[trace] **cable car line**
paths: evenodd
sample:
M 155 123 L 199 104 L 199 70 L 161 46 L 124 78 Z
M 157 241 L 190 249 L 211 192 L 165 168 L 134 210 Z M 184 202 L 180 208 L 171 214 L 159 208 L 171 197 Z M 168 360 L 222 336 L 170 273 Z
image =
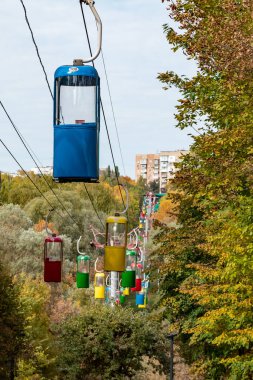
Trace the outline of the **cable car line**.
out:
M 36 49 L 36 51 L 39 61 L 44 73 L 48 88 L 50 92 L 50 94 L 53 100 L 53 95 L 49 82 L 46 71 L 41 58 L 40 55 L 38 47 L 36 43 L 32 29 L 28 19 L 27 12 L 26 8 L 23 2 L 23 0 L 20 0 L 21 5 L 22 4 L 24 11 L 25 15 L 25 19 L 29 29 L 30 30 L 33 43 Z
M 97 210 L 96 209 L 92 199 L 88 191 L 86 184 L 84 182 L 84 186 L 90 201 L 97 216 L 104 230 L 105 230 L 105 227 L 99 215 Z
M 104 121 L 106 128 L 107 135 L 110 148 L 113 161 L 113 162 L 115 173 L 116 178 L 120 193 L 121 197 L 124 207 L 126 207 L 125 204 L 122 193 L 121 187 L 119 181 L 119 179 L 116 166 L 115 160 L 113 152 L 110 138 L 109 133 L 109 132 L 106 119 L 103 104 L 101 100 L 101 105 L 103 117 L 104 117 Z
M 39 61 L 44 73 L 48 88 L 49 88 L 50 94 L 53 100 L 53 94 L 51 89 L 49 83 L 46 71 L 39 53 L 38 45 L 36 43 L 32 29 L 30 23 L 28 19 L 27 12 L 26 8 L 23 2 L 23 0 L 20 0 L 21 3 L 23 7 L 25 15 L 25 19 L 30 31 L 33 43 L 35 47 L 36 51 Z M 112 155 L 115 172 L 115 174 L 119 188 L 121 197 L 124 206 L 125 208 L 125 205 L 119 182 L 118 175 L 116 168 L 115 160 L 114 157 L 111 144 L 108 128 L 104 111 L 102 102 L 101 100 L 101 105 L 102 107 L 104 120 L 106 127 L 108 139 L 110 146 L 111 153 Z M 104 229 L 104 226 L 99 216 L 91 197 L 86 186 L 85 185 L 86 191 L 91 202 L 93 208 L 103 227 Z M 89 45 L 90 52 L 91 52 L 91 48 L 89 39 L 88 34 L 88 30 L 86 30 L 87 37 Z M 87 28 L 84 16 L 84 14 L 83 14 L 83 18 L 85 27 Z M 80 0 L 81 10 L 82 8 L 82 13 L 83 13 L 82 4 L 81 6 L 82 0 Z M 68 212 L 67 212 L 69 216 L 70 216 L 73 221 L 73 219 Z M 92 62 L 93 68 L 94 66 L 94 62 Z M 35 163 L 38 169 L 39 169 L 37 164 Z M 77 225 L 76 221 L 74 223 Z M 109 86 L 108 89 L 109 91 Z
M 33 180 L 29 175 L 27 172 L 21 165 L 15 157 L 10 150 L 2 140 L 1 138 L 0 141 L 4 147 L 8 152 L 21 169 L 24 172 L 28 178 L 33 184 L 43 198 L 44 198 L 51 208 L 55 208 L 54 207 L 48 200 L 44 195 L 36 184 Z M 62 219 L 62 215 L 56 211 L 56 212 Z
M 115 173 L 115 174 L 121 197 L 124 206 L 125 208 L 125 203 L 123 197 L 120 185 L 115 161 L 111 143 L 109 133 L 108 127 L 104 110 L 102 99 L 101 98 L 100 102 L 105 125 L 108 139 L 109 144 L 113 162 Z M 92 55 L 92 51 L 89 36 L 86 22 L 84 12 L 82 6 L 82 4 L 83 0 L 80 0 L 80 6 L 83 20 L 86 34 L 87 39 L 90 53 L 91 57 Z M 95 67 L 93 60 L 92 63 L 93 67 Z
M 119 146 L 121 158 L 123 168 L 124 172 L 125 177 L 126 176 L 126 172 L 124 163 L 122 151 L 119 137 L 117 124 L 115 114 L 113 105 L 112 100 L 111 93 L 109 85 L 108 77 L 106 68 L 105 63 L 104 57 L 102 49 L 101 48 L 101 53 L 103 65 L 105 73 L 106 80 L 107 84 L 110 101 L 111 106 L 112 110 L 113 118 L 116 131 L 117 138 Z
M 25 138 L 18 129 L 16 126 L 17 131 L 16 132 L 20 134 L 20 140 L 22 136 L 22 138 L 25 143 L 34 156 L 40 164 L 42 167 L 43 165 L 40 160 L 36 154 L 33 150 L 28 143 Z M 14 124 L 13 124 L 11 119 L 6 110 L 1 100 L 0 99 L 0 103 L 3 109 L 11 123 L 14 127 Z
M 75 224 L 79 227 L 77 223 L 66 208 L 58 196 L 53 189 L 38 165 L 33 156 L 29 150 L 25 142 L 18 129 L 15 125 L 13 121 L 8 113 L 1 100 L 0 99 L 0 104 L 9 120 L 20 139 L 25 148 L 32 159 L 33 161 L 47 185 L 55 196 L 62 207 Z

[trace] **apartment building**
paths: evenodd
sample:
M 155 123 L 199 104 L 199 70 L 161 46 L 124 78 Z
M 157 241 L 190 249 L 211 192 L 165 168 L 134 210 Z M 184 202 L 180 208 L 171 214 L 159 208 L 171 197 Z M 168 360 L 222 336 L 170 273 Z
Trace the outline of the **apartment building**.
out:
M 173 178 L 176 170 L 175 163 L 180 161 L 180 158 L 185 154 L 189 152 L 185 150 L 177 150 L 175 151 L 162 151 L 156 154 L 137 154 L 135 161 L 135 168 L 136 180 L 142 177 L 149 183 L 155 181 L 159 182 L 160 192 L 166 192 L 166 186 L 169 179 Z

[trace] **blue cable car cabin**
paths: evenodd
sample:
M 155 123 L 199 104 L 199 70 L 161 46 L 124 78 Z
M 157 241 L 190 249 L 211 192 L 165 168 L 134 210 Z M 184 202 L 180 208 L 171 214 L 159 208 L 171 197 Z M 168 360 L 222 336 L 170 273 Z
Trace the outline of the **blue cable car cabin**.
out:
M 77 65 L 75 66 L 62 66 L 57 69 L 55 73 L 54 98 L 54 152 L 53 177 L 56 182 L 98 182 L 99 178 L 99 143 L 100 121 L 100 79 L 96 70 L 91 66 Z

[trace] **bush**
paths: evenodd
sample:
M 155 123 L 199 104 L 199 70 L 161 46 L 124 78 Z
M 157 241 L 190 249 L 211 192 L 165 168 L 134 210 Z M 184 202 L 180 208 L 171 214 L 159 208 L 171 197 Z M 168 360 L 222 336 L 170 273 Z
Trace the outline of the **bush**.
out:
M 142 313 L 135 313 L 132 309 L 115 307 L 113 309 L 103 305 L 91 305 L 89 309 L 83 312 L 79 315 L 66 321 L 60 326 L 58 326 L 59 342 L 59 364 L 60 379 L 70 380 L 79 379 L 122 379 L 131 378 L 139 371 L 144 370 L 144 356 L 146 362 L 156 371 L 164 372 L 168 359 L 165 352 L 165 337 L 160 331 L 160 326 L 149 320 L 147 315 Z

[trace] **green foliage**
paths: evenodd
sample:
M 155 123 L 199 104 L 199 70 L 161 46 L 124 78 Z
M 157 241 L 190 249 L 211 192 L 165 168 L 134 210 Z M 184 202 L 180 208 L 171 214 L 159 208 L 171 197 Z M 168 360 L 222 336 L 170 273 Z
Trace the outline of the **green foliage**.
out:
M 31 226 L 32 224 L 31 220 L 30 220 L 26 214 L 18 205 L 8 204 L 0 207 L 0 223 L 5 226 L 6 230 L 11 228 L 12 229 L 25 229 Z
M 159 193 L 159 182 L 158 180 L 154 180 L 148 184 L 148 191 L 155 193 Z
M 128 181 L 127 187 L 129 194 L 129 207 L 128 214 L 129 226 L 129 230 L 136 227 L 136 225 L 138 222 L 139 218 L 140 210 L 142 206 L 143 198 L 143 196 L 148 190 L 147 184 L 145 180 L 141 177 L 140 177 L 137 182 L 132 183 Z
M 7 270 L 0 261 L 0 378 L 4 380 L 9 379 L 11 374 L 14 375 L 15 363 L 22 347 L 24 332 L 24 321 L 18 295 L 18 288 L 13 284 L 12 279 Z
M 17 176 L 13 177 L 7 174 L 2 174 L 2 181 L 0 193 L 0 197 L 1 203 L 9 203 L 18 204 L 23 206 L 29 201 L 40 194 L 26 174 L 21 171 L 19 171 Z M 57 185 L 53 181 L 51 176 L 44 176 L 45 178 L 39 176 L 34 174 L 32 171 L 28 173 L 32 180 L 43 193 L 48 190 L 47 180 L 51 187 L 55 187 Z
M 77 191 L 66 190 L 65 191 L 61 191 L 59 195 L 65 207 L 76 223 L 76 225 L 65 210 L 59 209 L 58 200 L 49 192 L 45 194 L 47 198 L 56 208 L 50 215 L 49 221 L 52 222 L 55 228 L 60 235 L 67 235 L 74 243 L 82 235 L 83 237 L 82 242 L 85 246 L 86 253 L 90 253 L 90 247 L 89 243 L 93 237 L 90 231 L 90 225 L 92 225 L 96 228 L 101 230 L 101 225 L 94 211 L 90 201 L 81 198 Z M 47 202 L 42 198 L 35 198 L 25 206 L 25 210 L 29 216 L 30 216 L 34 223 L 38 223 L 40 219 L 44 219 L 49 212 Z M 76 251 L 75 244 L 72 250 L 72 258 Z M 102 220 L 105 218 L 105 214 L 99 213 Z M 69 249 L 66 249 L 67 255 L 70 257 Z
M 24 231 L 28 230 L 32 225 L 32 223 L 23 210 L 17 205 L 7 204 L 0 207 L 0 232 L 3 237 L 0 249 L 1 254 L 3 261 L 6 261 L 13 273 L 16 273 L 15 268 L 16 264 L 18 266 L 19 259 L 23 260 L 26 252 L 18 250 L 18 248 L 21 237 Z
M 0 268 L 0 378 L 4 380 L 10 377 L 19 380 L 45 380 L 94 378 L 121 379 L 128 377 L 134 378 L 137 373 L 147 367 L 155 372 L 167 372 L 168 358 L 165 353 L 168 343 L 156 322 L 149 320 L 148 316 L 142 312 L 136 313 L 126 308 L 108 308 L 100 305 L 92 305 L 89 298 L 93 296 L 93 290 L 77 290 L 74 281 L 76 250 L 76 241 L 82 234 L 81 249 L 94 258 L 94 253 L 91 249 L 90 242 L 93 237 L 90 230 L 91 225 L 102 232 L 102 227 L 95 213 L 83 184 L 72 184 L 56 185 L 48 175 L 47 178 L 64 207 L 59 202 L 42 178 L 30 172 L 31 177 L 54 208 L 49 218 L 50 228 L 54 229 L 64 240 L 63 280 L 61 284 L 45 284 L 42 279 L 43 275 L 43 244 L 46 233 L 44 221 L 50 206 L 34 187 L 24 173 L 20 172 L 15 178 L 3 174 L 0 192 L 0 229 L 2 240 L 0 251 L 3 262 L 9 264 L 10 273 L 14 275 L 14 285 L 11 278 Z M 87 184 L 88 191 L 102 221 L 109 215 L 124 208 L 114 172 L 108 168 L 106 181 L 99 184 Z M 130 206 L 128 211 L 129 217 L 129 229 L 136 227 L 139 211 L 139 199 L 148 190 L 145 181 L 140 180 L 137 184 L 128 177 L 121 177 L 120 182 L 126 183 L 129 190 Z
M 54 351 L 53 337 L 50 331 L 50 321 L 49 317 L 50 297 L 52 297 L 52 289 L 45 283 L 38 279 L 32 279 L 31 277 L 22 275 L 16 280 L 20 290 L 20 302 L 25 320 L 24 327 L 24 342 L 22 351 L 19 356 L 17 364 L 17 379 L 20 380 L 30 379 L 47 380 L 45 379 L 51 380 L 55 372 L 54 365 L 56 353 Z
M 253 27 L 251 2 L 246 1 L 179 0 L 169 1 L 170 17 L 179 24 L 180 32 L 165 26 L 168 41 L 172 44 L 174 50 L 182 48 L 187 56 L 196 60 L 199 70 L 193 78 L 181 77 L 172 72 L 161 73 L 159 78 L 168 88 L 175 85 L 183 96 L 179 101 L 177 119 L 179 128 L 195 127 L 200 117 L 204 125 L 200 131 L 204 133 L 195 136 L 190 152 L 178 166 L 178 171 L 169 191 L 174 207 L 168 211 L 177 216 L 177 226 L 156 222 L 160 229 L 156 237 L 157 248 L 153 255 L 153 263 L 160 271 L 161 302 L 165 316 L 173 323 L 170 328 L 179 330 L 183 355 L 191 364 L 196 378 L 216 379 L 220 378 L 233 379 L 250 379 L 252 375 L 252 337 L 253 319 L 251 313 L 253 299 L 252 286 L 252 194 L 253 188 L 252 165 L 253 121 L 252 94 L 252 46 L 249 42 Z
M 165 371 L 168 360 L 165 355 L 167 342 L 165 338 L 160 331 L 159 327 L 155 322 L 151 322 L 145 314 L 139 313 L 135 314 L 131 309 L 121 308 L 116 307 L 112 308 L 100 305 L 90 306 L 78 316 L 66 321 L 58 328 L 59 340 L 59 349 L 60 353 L 59 360 L 59 365 L 60 379 L 94 379 L 98 378 L 109 379 L 125 379 L 126 377 L 133 378 L 134 375 L 143 368 L 143 355 L 148 360 L 155 370 Z

